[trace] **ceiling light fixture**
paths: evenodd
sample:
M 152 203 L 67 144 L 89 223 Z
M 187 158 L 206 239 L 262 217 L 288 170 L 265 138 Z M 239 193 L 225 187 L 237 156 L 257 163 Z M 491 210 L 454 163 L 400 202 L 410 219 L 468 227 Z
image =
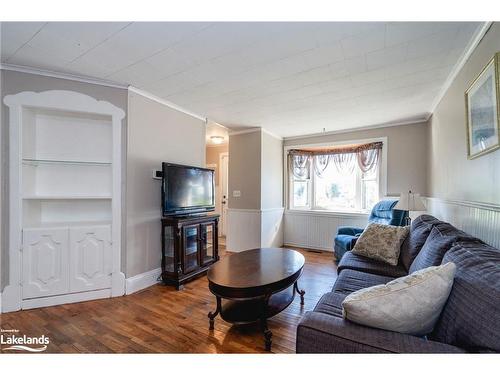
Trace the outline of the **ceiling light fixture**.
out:
M 212 143 L 217 144 L 222 144 L 224 140 L 224 137 L 222 136 L 211 136 L 210 138 L 212 142 Z

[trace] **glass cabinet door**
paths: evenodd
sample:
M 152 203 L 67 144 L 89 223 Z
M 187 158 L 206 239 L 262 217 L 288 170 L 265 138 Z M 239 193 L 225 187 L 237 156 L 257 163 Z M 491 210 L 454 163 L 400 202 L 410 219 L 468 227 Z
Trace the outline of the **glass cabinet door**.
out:
M 215 240 L 216 242 L 214 223 L 210 223 L 206 224 L 201 224 L 201 245 L 200 260 L 202 265 L 204 265 L 215 260 Z
M 175 269 L 175 258 L 174 253 L 175 247 L 174 228 L 171 226 L 164 226 L 164 249 L 163 249 L 165 272 L 173 273 Z
M 183 272 L 188 273 L 198 268 L 199 266 L 198 262 L 199 242 L 200 236 L 199 229 L 199 225 L 188 225 L 183 228 L 183 236 L 185 255 L 184 253 Z

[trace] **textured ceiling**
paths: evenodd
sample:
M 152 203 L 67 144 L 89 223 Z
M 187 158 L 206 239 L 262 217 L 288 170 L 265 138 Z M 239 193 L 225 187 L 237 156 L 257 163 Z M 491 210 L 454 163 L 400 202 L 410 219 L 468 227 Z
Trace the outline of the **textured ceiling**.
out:
M 426 116 L 446 79 L 480 24 L 476 23 L 367 23 L 139 23 L 113 23 L 66 22 L 62 23 L 2 23 L 1 62 L 93 77 L 133 85 L 233 129 L 261 126 L 281 137 L 345 129 L 422 118 Z

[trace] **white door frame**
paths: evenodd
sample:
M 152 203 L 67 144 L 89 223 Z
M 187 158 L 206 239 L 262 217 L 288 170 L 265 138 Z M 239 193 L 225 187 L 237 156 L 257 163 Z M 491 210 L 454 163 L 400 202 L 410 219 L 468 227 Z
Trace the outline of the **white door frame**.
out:
M 228 212 L 224 213 L 224 205 L 222 204 L 223 194 L 224 189 L 223 188 L 223 182 L 224 180 L 222 164 L 223 166 L 223 158 L 229 158 L 229 152 L 223 152 L 219 154 L 219 184 L 221 195 L 220 200 L 221 198 L 221 218 L 220 222 L 221 234 L 225 236 L 227 231 L 227 213 Z M 226 173 L 226 186 L 228 182 L 228 166 L 227 164 Z M 226 202 L 225 206 L 227 207 L 228 197 L 228 191 L 226 191 L 226 196 L 225 200 Z
M 89 96 L 77 92 L 62 90 L 51 90 L 38 93 L 26 91 L 13 95 L 6 95 L 3 101 L 9 109 L 9 251 L 9 281 L 2 294 L 2 311 L 7 312 L 20 310 L 22 306 L 22 290 L 21 286 L 22 274 L 21 268 L 22 262 L 21 254 L 22 248 L 22 199 L 21 184 L 23 107 L 31 107 L 43 109 L 79 112 L 111 116 L 113 145 L 112 158 L 112 178 L 113 184 L 112 201 L 112 277 L 111 296 L 125 295 L 125 276 L 121 269 L 121 199 L 122 195 L 121 186 L 122 181 L 121 168 L 121 161 L 122 149 L 121 145 L 122 133 L 122 120 L 125 116 L 125 112 L 121 109 L 108 102 L 97 100 Z M 75 303 L 75 297 L 67 297 Z M 66 303 L 64 299 L 59 303 Z

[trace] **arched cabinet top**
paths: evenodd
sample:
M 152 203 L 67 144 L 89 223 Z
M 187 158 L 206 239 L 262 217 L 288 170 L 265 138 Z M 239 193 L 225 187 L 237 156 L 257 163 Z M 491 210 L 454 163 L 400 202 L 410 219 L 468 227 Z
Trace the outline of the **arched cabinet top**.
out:
M 55 110 L 70 111 L 105 115 L 109 115 L 121 121 L 125 116 L 124 110 L 106 101 L 98 100 L 90 96 L 77 92 L 65 90 L 47 90 L 49 91 L 37 92 L 27 91 L 12 95 L 8 95 L 4 97 L 4 104 L 10 108 L 18 107 L 34 107 Z

